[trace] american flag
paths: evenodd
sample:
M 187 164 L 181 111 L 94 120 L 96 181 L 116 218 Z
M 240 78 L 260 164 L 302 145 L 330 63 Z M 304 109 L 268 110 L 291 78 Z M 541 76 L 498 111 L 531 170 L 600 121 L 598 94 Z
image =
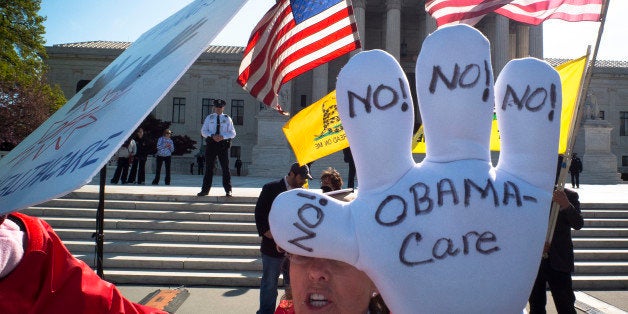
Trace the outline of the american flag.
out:
M 426 1 L 425 10 L 435 18 L 439 27 L 444 25 L 462 23 L 474 25 L 485 15 L 492 12 L 495 12 L 516 21 L 528 24 L 537 25 L 548 19 L 559 19 L 572 22 L 581 21 L 599 21 L 603 2 L 603 0 L 432 0 Z
M 254 29 L 249 39 L 239 71 L 238 83 L 260 101 L 284 113 L 278 101 L 278 93 L 282 84 L 305 72 L 345 54 L 360 47 L 360 43 L 352 8 L 348 0 L 281 0 L 268 11 Z

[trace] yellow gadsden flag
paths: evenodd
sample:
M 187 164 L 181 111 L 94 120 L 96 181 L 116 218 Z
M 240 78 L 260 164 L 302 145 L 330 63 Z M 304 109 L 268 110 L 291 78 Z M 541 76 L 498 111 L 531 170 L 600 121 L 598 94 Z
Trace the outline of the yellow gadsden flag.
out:
M 327 95 L 301 111 L 289 120 L 283 127 L 283 131 L 295 154 L 297 161 L 302 165 L 339 151 L 349 146 L 337 109 L 336 102 L 336 92 L 332 91 Z
M 572 121 L 576 115 L 576 103 L 581 83 L 587 60 L 587 55 L 577 59 L 571 60 L 555 67 L 559 74 L 561 79 L 562 91 L 562 106 L 560 127 L 559 154 L 564 154 L 566 150 Z M 414 136 L 412 144 L 413 153 L 425 153 L 426 149 L 425 142 L 425 138 L 423 132 L 423 126 L 421 126 Z M 500 151 L 499 135 L 496 116 L 494 113 L 493 117 L 490 141 L 490 149 L 493 151 Z

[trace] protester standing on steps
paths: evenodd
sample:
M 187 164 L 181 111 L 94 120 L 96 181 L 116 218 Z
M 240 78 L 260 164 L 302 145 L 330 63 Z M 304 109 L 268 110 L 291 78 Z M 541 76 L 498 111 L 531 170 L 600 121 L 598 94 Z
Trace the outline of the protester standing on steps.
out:
M 268 218 L 272 204 L 276 197 L 281 193 L 291 189 L 303 187 L 307 179 L 312 179 L 307 165 L 299 166 L 298 162 L 291 165 L 288 175 L 281 179 L 265 184 L 263 187 L 255 207 L 255 220 L 258 233 L 262 238 L 260 250 L 262 255 L 262 262 L 263 270 L 260 291 L 260 305 L 257 314 L 271 314 L 275 312 L 276 305 L 278 281 L 282 264 L 284 260 L 284 252 L 278 248 L 271 233 Z M 289 283 L 289 275 L 284 272 L 284 283 Z
M 543 256 L 535 282 L 529 298 L 530 308 L 530 314 L 546 313 L 545 309 L 546 303 L 546 284 L 548 284 L 558 313 L 577 313 L 574 306 L 575 300 L 571 275 L 574 271 L 574 259 L 573 244 L 571 236 L 571 228 L 579 230 L 585 225 L 580 209 L 579 194 L 573 191 L 566 189 L 554 191 L 552 200 L 560 206 L 559 212 L 551 244 L 546 243 L 543 252 Z
M 115 154 L 117 161 L 117 166 L 115 170 L 114 175 L 110 182 L 113 184 L 117 184 L 121 180 L 123 185 L 127 183 L 127 178 L 129 166 L 133 158 L 136 153 L 136 143 L 132 138 L 128 138 L 122 145 Z
M 135 134 L 134 139 L 136 146 L 136 153 L 133 160 L 130 172 L 128 178 L 127 183 L 145 184 L 145 167 L 147 159 L 148 151 L 148 145 L 145 139 L 143 138 L 144 132 L 142 128 L 138 128 Z
M 165 164 L 165 184 L 170 186 L 171 172 L 170 173 L 171 165 L 171 156 L 174 151 L 174 144 L 171 138 L 172 132 L 168 129 L 163 131 L 163 136 L 158 139 L 157 146 L 157 155 L 156 153 L 157 163 L 155 177 L 152 183 L 154 185 L 158 185 L 160 178 L 161 168 L 162 164 Z
M 572 188 L 579 188 L 579 176 L 580 174 L 583 170 L 583 165 L 581 160 L 577 155 L 577 153 L 574 153 L 572 157 L 569 169 L 569 171 L 571 175 L 571 180 Z
M 220 98 L 213 101 L 214 109 L 214 113 L 207 116 L 201 129 L 201 133 L 206 142 L 205 157 L 206 168 L 201 191 L 196 195 L 201 196 L 208 195 L 212 185 L 215 160 L 218 158 L 222 171 L 222 182 L 227 198 L 232 195 L 231 177 L 229 167 L 228 152 L 231 145 L 231 140 L 237 135 L 231 118 L 227 115 L 223 113 L 226 102 Z

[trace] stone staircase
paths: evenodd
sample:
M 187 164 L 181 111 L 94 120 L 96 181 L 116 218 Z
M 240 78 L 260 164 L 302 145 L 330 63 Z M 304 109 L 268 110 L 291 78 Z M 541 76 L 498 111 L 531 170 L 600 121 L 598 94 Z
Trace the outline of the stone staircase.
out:
M 580 204 L 585 221 L 584 227 L 580 230 L 572 231 L 576 261 L 575 262 L 575 274 L 573 278 L 575 289 L 584 290 L 616 290 L 628 288 L 628 204 Z
M 254 220 L 255 197 L 213 197 L 146 195 L 108 194 L 105 204 L 104 241 L 104 256 L 103 267 L 106 280 L 119 284 L 125 283 L 140 284 L 235 286 L 258 286 L 261 275 L 261 260 L 259 250 L 259 241 Z M 96 227 L 95 219 L 98 200 L 98 193 L 74 192 L 62 198 L 26 209 L 24 213 L 43 218 L 52 226 L 68 248 L 74 255 L 94 268 L 96 264 L 95 244 L 92 236 Z
M 258 286 L 261 275 L 261 262 L 259 250 L 259 242 L 254 221 L 255 197 L 207 197 L 200 199 L 195 196 L 108 194 L 105 207 L 104 273 L 107 280 L 119 284 L 192 285 L 227 286 Z M 628 289 L 628 204 L 582 204 L 585 227 L 573 233 L 576 259 L 576 273 L 573 278 L 575 289 L 588 290 Z M 59 199 L 26 209 L 25 213 L 45 219 L 56 231 L 73 254 L 95 268 L 95 246 L 93 238 L 98 197 L 97 193 L 73 192 Z

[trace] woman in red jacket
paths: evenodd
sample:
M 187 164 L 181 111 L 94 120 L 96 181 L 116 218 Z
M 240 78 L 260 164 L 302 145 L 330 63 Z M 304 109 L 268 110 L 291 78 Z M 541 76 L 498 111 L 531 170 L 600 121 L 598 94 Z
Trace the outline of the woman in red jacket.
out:
M 162 311 L 134 303 L 124 298 L 114 285 L 101 279 L 89 266 L 74 257 L 67 249 L 53 230 L 45 221 L 19 213 L 13 213 L 7 216 L 0 216 L 0 313 L 151 313 L 167 313 Z

